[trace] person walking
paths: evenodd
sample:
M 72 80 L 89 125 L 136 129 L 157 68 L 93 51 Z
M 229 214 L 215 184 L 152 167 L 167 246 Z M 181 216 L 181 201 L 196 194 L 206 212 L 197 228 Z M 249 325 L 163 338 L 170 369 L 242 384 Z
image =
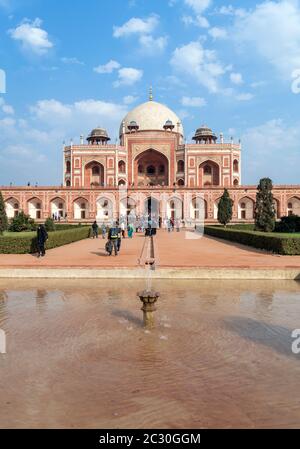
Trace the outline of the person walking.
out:
M 113 249 L 116 257 L 118 254 L 118 240 L 120 237 L 120 229 L 118 225 L 116 224 L 114 224 L 110 229 L 108 234 L 108 238 L 111 243 L 112 243 L 111 252 L 110 254 L 111 256 Z
M 169 219 L 167 219 L 167 229 L 170 234 L 171 231 L 171 220 Z
M 121 223 L 121 228 L 122 238 L 125 238 L 125 224 L 123 220 Z
M 106 238 L 106 234 L 107 230 L 105 223 L 103 223 L 101 227 L 102 239 L 105 239 Z
M 128 226 L 128 236 L 131 240 L 133 238 L 134 228 L 133 224 L 131 222 Z
M 98 225 L 96 221 L 95 220 L 92 226 L 93 235 L 93 239 L 97 238 L 98 240 L 98 229 L 99 229 Z
M 40 224 L 37 229 L 37 239 L 38 253 L 38 257 L 44 257 L 46 253 L 45 250 L 45 243 L 48 238 L 48 234 L 44 226 L 45 225 Z

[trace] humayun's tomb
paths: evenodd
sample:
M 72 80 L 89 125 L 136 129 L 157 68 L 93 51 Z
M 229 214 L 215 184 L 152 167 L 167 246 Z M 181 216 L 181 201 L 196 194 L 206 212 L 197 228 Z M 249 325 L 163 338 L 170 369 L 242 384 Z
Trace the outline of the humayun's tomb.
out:
M 22 210 L 37 220 L 43 220 L 52 215 L 71 222 L 91 222 L 95 220 L 103 221 L 133 212 L 137 215 L 148 213 L 150 207 L 163 218 L 180 215 L 198 219 L 199 213 L 199 203 L 195 197 L 201 193 L 205 222 L 217 222 L 218 201 L 226 186 L 234 203 L 233 222 L 253 222 L 256 191 L 256 186 L 242 185 L 241 172 L 241 143 L 225 142 L 222 133 L 218 138 L 209 127 L 203 126 L 196 130 L 192 143 L 185 143 L 182 123 L 175 113 L 164 105 L 154 101 L 151 94 L 150 99 L 129 112 L 121 122 L 119 134 L 120 138 L 119 144 L 109 144 L 110 139 L 105 129 L 100 127 L 92 130 L 85 143 L 81 135 L 80 144 L 73 144 L 63 147 L 63 181 L 61 186 L 41 187 L 1 187 L 4 198 L 8 217 L 13 217 Z M 275 185 L 273 191 L 277 216 L 293 214 L 300 215 L 300 185 Z

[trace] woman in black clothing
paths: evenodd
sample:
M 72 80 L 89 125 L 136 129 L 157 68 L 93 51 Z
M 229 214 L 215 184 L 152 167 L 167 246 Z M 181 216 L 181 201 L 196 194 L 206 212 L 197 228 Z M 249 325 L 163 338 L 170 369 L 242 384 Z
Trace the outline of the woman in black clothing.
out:
M 45 256 L 45 243 L 48 238 L 48 235 L 44 225 L 43 226 L 42 224 L 38 226 L 37 231 L 37 239 L 38 253 L 38 257 Z

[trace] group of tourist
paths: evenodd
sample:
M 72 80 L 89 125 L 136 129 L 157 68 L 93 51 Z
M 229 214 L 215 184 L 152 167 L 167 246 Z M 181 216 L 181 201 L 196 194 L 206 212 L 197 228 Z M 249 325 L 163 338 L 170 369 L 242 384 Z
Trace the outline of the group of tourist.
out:
M 59 221 L 59 222 L 64 219 L 65 220 L 67 220 L 67 213 L 66 213 L 63 215 L 62 215 L 58 212 L 56 212 L 52 214 L 52 217 L 53 221 Z
M 145 233 L 145 235 L 152 235 L 156 234 L 156 229 L 162 226 L 166 228 L 170 232 L 175 231 L 180 232 L 180 227 L 184 225 L 183 221 L 178 219 L 168 218 L 163 220 L 159 217 L 155 215 L 145 215 L 138 217 L 129 215 L 127 219 L 125 217 L 121 216 L 119 221 L 112 222 L 109 224 L 103 223 L 99 226 L 96 220 L 92 225 L 92 237 L 94 239 L 99 237 L 99 231 L 101 232 L 102 240 L 107 238 L 107 242 L 105 246 L 106 251 L 110 256 L 114 251 L 115 257 L 120 252 L 121 246 L 121 239 L 126 237 L 126 232 L 128 238 L 132 239 L 135 232 Z M 45 249 L 45 245 L 48 238 L 48 234 L 44 225 L 40 224 L 37 229 L 37 243 L 38 257 L 44 257 L 46 253 Z
M 135 231 L 135 227 L 132 223 L 128 223 L 127 230 L 124 222 L 120 223 L 117 221 L 110 226 L 106 225 L 108 224 L 102 223 L 100 227 L 102 239 L 106 239 L 107 234 L 108 240 L 105 246 L 106 252 L 112 256 L 113 250 L 116 257 L 120 251 L 121 245 L 121 239 L 126 237 L 126 229 L 128 238 L 132 239 Z M 93 239 L 98 238 L 99 236 L 99 225 L 95 220 L 92 226 L 92 235 Z

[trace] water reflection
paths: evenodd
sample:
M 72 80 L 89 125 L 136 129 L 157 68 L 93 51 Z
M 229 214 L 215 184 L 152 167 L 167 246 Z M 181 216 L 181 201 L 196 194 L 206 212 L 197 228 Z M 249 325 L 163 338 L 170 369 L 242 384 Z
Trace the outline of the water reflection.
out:
M 38 288 L 33 281 L 0 281 L 0 327 L 4 326 L 8 336 L 8 351 L 4 359 L 0 359 L 1 398 L 0 427 L 91 427 L 95 428 L 148 427 L 296 427 L 300 426 L 300 405 L 297 393 L 300 379 L 299 357 L 291 352 L 291 330 L 300 327 L 300 294 L 299 283 L 282 281 L 244 281 L 154 281 L 153 287 L 161 293 L 155 329 L 146 332 L 142 325 L 141 304 L 135 293 L 144 288 L 143 280 L 114 281 L 96 280 L 40 280 Z

